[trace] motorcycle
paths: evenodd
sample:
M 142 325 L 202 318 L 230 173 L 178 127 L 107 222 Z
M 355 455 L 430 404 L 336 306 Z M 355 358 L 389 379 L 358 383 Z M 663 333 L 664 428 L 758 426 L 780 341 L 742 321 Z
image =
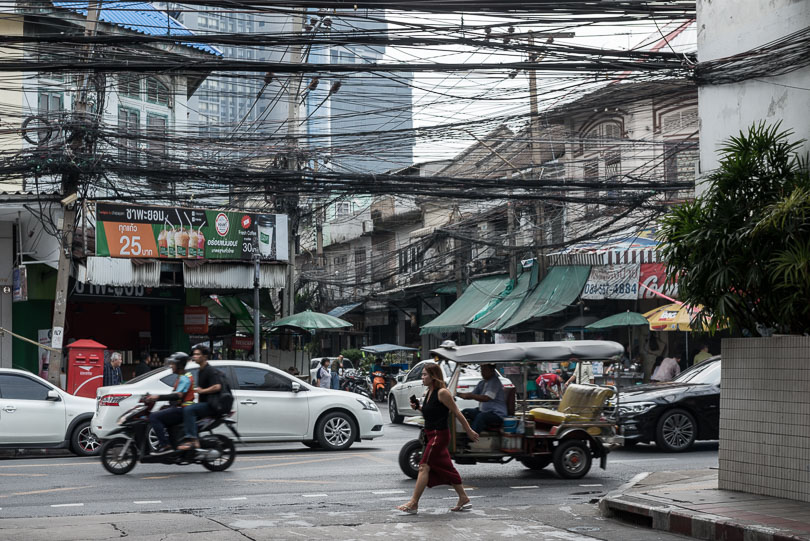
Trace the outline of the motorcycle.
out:
M 375 401 L 382 402 L 386 401 L 391 388 L 395 382 L 394 378 L 389 374 L 382 371 L 375 371 L 371 373 L 372 381 L 371 385 L 372 391 L 372 397 Z
M 360 373 L 354 370 L 346 370 L 341 381 L 340 388 L 345 391 L 356 393 L 366 397 L 370 399 L 371 397 L 365 377 Z
M 110 438 L 105 441 L 100 450 L 100 456 L 103 467 L 112 474 L 122 475 L 131 471 L 139 461 L 143 463 L 157 463 L 178 465 L 199 464 L 211 471 L 225 471 L 235 462 L 236 452 L 232 438 L 219 434 L 213 434 L 213 430 L 224 423 L 240 443 L 241 437 L 234 426 L 237 422 L 229 417 L 230 413 L 210 418 L 202 418 L 197 420 L 200 447 L 196 449 L 182 450 L 176 449 L 176 445 L 182 438 L 182 425 L 175 425 L 168 428 L 173 451 L 156 454 L 150 444 L 148 436 L 150 430 L 149 415 L 155 403 L 146 404 L 142 397 L 138 404 L 120 416 L 117 422 L 119 426 L 110 433 Z

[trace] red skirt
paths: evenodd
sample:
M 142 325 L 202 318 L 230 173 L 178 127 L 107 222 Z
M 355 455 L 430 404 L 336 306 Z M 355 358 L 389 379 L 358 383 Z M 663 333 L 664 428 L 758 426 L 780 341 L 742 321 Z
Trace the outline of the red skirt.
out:
M 419 464 L 426 464 L 430 467 L 429 472 L 428 487 L 432 487 L 440 485 L 456 485 L 462 483 L 461 477 L 454 467 L 449 454 L 448 447 L 450 440 L 450 429 L 442 430 L 426 430 L 425 433 L 427 441 L 426 446 Z

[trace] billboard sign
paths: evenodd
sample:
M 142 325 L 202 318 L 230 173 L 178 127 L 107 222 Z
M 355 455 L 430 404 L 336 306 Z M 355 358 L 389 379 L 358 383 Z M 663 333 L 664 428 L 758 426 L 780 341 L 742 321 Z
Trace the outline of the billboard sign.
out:
M 287 215 L 267 214 L 173 207 L 159 207 L 118 204 L 96 203 L 96 255 L 120 258 L 185 259 L 196 260 L 252 260 L 255 254 L 265 261 L 288 261 Z

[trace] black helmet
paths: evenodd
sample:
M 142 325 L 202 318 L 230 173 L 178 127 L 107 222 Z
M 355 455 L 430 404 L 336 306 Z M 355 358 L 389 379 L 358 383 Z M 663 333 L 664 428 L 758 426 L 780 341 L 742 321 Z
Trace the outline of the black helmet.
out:
M 178 366 L 178 370 L 183 370 L 186 364 L 190 358 L 189 355 L 183 352 L 175 352 L 166 358 L 166 364 L 174 364 Z

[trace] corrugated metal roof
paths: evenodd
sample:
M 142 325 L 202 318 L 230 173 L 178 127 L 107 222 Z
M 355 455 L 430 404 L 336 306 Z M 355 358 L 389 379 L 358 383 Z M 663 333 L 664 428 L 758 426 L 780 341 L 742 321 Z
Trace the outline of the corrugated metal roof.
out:
M 160 283 L 160 261 L 147 261 L 134 265 L 131 260 L 106 257 L 88 257 L 86 265 L 79 266 L 78 280 L 85 283 L 97 285 L 126 286 L 141 285 L 147 287 L 158 287 Z
M 188 288 L 231 289 L 253 289 L 254 266 L 248 263 L 208 263 L 195 267 L 184 265 L 184 286 Z M 268 265 L 260 265 L 260 288 L 283 288 L 285 284 L 285 265 Z
M 326 314 L 335 317 L 340 317 L 353 310 L 364 303 L 360 302 L 358 303 L 354 303 L 346 305 L 339 306 L 331 310 Z
M 148 35 L 190 36 L 194 35 L 188 28 L 169 16 L 166 12 L 159 10 L 147 2 L 124 2 L 118 1 L 108 2 L 104 1 L 99 16 L 101 21 Z M 88 5 L 86 1 L 81 2 L 73 1 L 52 1 L 55 7 L 66 9 L 86 16 Z M 222 51 L 215 47 L 200 43 L 181 43 L 184 45 L 201 51 L 219 56 L 223 55 Z

